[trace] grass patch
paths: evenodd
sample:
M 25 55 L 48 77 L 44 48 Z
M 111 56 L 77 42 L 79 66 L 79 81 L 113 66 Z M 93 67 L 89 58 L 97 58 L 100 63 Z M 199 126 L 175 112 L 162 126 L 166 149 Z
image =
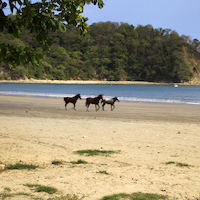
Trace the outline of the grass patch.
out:
M 177 162 L 176 165 L 176 166 L 183 167 L 192 167 L 192 165 L 189 165 L 185 163 L 181 163 Z
M 45 192 L 49 194 L 52 194 L 57 192 L 58 190 L 57 189 L 53 187 L 45 186 L 37 184 L 25 184 L 25 186 L 32 188 L 37 192 Z
M 99 173 L 108 175 L 110 174 L 106 171 L 99 171 L 96 173 Z
M 88 162 L 80 159 L 77 161 L 72 161 L 69 163 L 76 164 L 87 164 Z
M 6 187 L 5 186 L 4 191 L 11 192 L 11 189 L 8 187 Z
M 184 163 L 177 162 L 171 161 L 165 163 L 166 165 L 173 164 L 174 164 L 179 167 L 192 167 L 194 166 Z
M 58 160 L 54 160 L 53 159 L 52 164 L 56 165 L 60 165 L 64 163 L 63 162 Z
M 103 156 L 108 156 L 112 154 L 118 153 L 122 152 L 119 150 L 115 151 L 111 150 L 101 150 L 93 149 L 95 150 L 88 149 L 90 150 L 81 150 L 75 151 L 76 154 L 90 156 L 94 156 L 98 155 Z
M 15 163 L 17 164 L 10 164 L 6 166 L 6 169 L 28 169 L 29 170 L 34 169 L 38 167 L 40 167 L 35 165 L 29 164 Z
M 1 199 L 3 200 L 9 197 L 13 197 L 15 195 L 11 193 L 9 193 L 4 192 L 0 194 Z
M 9 190 L 8 193 L 4 192 L 5 193 L 0 194 L 1 199 L 3 200 L 10 197 L 11 199 L 11 197 L 20 196 L 33 196 L 30 194 L 22 192 L 14 193 L 9 193 Z
M 29 196 L 33 196 L 31 194 L 22 192 L 19 192 L 14 194 L 14 195 L 18 195 Z
M 45 192 L 49 194 L 52 194 L 57 192 L 58 190 L 57 189 L 53 187 L 45 186 L 39 185 L 41 186 L 37 186 L 35 190 L 37 192 Z
M 165 163 L 167 165 L 171 164 L 175 164 L 177 163 L 173 161 L 170 161 Z
M 106 196 L 101 199 L 102 200 L 123 200 L 121 199 L 126 200 L 163 200 L 167 199 L 167 197 L 163 195 L 152 194 L 146 193 L 133 193 L 131 194 L 121 193 L 119 194 L 115 194 L 110 196 Z

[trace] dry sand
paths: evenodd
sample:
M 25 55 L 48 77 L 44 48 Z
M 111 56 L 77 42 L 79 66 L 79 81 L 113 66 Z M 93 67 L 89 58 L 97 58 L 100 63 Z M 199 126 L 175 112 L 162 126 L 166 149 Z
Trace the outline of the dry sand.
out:
M 174 85 L 173 83 L 157 82 L 138 81 L 107 81 L 89 80 L 47 80 L 41 79 L 43 80 L 38 79 L 34 79 L 33 78 L 29 79 L 13 80 L 0 80 L 0 83 L 41 83 L 46 84 L 44 83 L 51 84 L 114 84 L 137 84 L 160 85 Z M 195 81 L 183 82 L 177 84 L 179 85 L 200 85 L 200 82 L 196 80 Z
M 0 172 L 0 193 L 4 192 L 6 188 L 11 188 L 11 193 L 24 192 L 30 193 L 37 197 L 46 198 L 62 195 L 61 194 L 49 195 L 43 192 L 37 193 L 25 186 L 26 183 L 33 184 L 38 184 L 56 187 L 63 195 L 68 194 L 75 194 L 80 197 L 85 196 L 85 200 L 97 200 L 106 195 L 110 195 L 116 193 L 131 193 L 136 192 L 151 193 L 155 193 L 169 196 L 172 199 L 196 199 L 200 197 L 200 107 L 191 105 L 150 104 L 142 103 L 115 102 L 116 107 L 114 111 L 110 111 L 110 107 L 106 104 L 105 111 L 100 110 L 95 112 L 94 105 L 90 105 L 89 112 L 86 111 L 85 100 L 78 100 L 76 112 L 72 108 L 72 104 L 68 106 L 68 110 L 64 110 L 64 103 L 63 99 L 5 96 L 0 96 L 0 162 L 4 164 L 14 164 L 18 162 L 29 164 L 39 165 L 39 168 L 32 170 L 6 170 Z M 121 153 L 112 155 L 108 157 L 100 156 L 81 156 L 73 153 L 74 151 L 86 149 L 113 150 L 121 150 Z M 165 163 L 170 161 L 185 163 L 192 166 L 188 167 L 179 167 L 174 164 L 166 165 Z M 86 164 L 72 165 L 70 161 L 77 161 L 79 158 L 90 163 Z M 57 166 L 50 163 L 54 160 L 61 160 L 65 163 Z M 6 199 L 31 199 L 31 197 L 15 196 Z M 109 175 L 98 173 L 100 171 L 107 171 Z

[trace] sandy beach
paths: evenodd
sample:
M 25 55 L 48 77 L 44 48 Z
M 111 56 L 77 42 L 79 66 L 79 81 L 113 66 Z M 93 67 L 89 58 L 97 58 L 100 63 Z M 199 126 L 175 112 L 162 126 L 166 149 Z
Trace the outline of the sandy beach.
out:
M 128 84 L 134 85 L 134 84 L 157 85 L 174 85 L 174 83 L 158 82 L 137 81 L 108 81 L 90 80 L 53 80 L 35 79 L 31 78 L 29 79 L 11 80 L 0 80 L 0 83 L 31 83 L 48 84 L 112 84 L 110 85 L 119 84 L 123 84 L 130 85 Z M 182 85 L 200 85 L 200 81 L 196 80 L 191 80 L 193 81 L 177 83 L 175 84 Z
M 9 164 L 22 163 L 38 165 L 39 167 L 33 170 L 6 170 L 0 171 L 0 194 L 4 193 L 6 189 L 10 189 L 12 193 L 26 192 L 31 194 L 35 197 L 46 199 L 61 195 L 74 194 L 87 200 L 98 200 L 107 195 L 111 195 L 117 193 L 132 193 L 136 192 L 149 193 L 154 193 L 168 196 L 171 199 L 178 199 L 182 200 L 195 199 L 200 199 L 200 107 L 193 105 L 156 104 L 123 102 L 116 102 L 114 111 L 111 111 L 107 104 L 104 112 L 101 108 L 98 112 L 95 112 L 94 105 L 90 105 L 89 112 L 86 111 L 85 100 L 78 100 L 75 112 L 72 108 L 72 104 L 68 104 L 68 110 L 65 110 L 63 98 L 55 98 L 20 97 L 12 96 L 0 96 L 0 164 Z M 87 156 L 75 154 L 74 151 L 85 149 L 112 150 L 121 152 L 108 156 Z M 43 192 L 37 193 L 23 184 L 39 184 L 57 188 L 60 192 L 52 195 Z M 15 195 L 16 196 L 5 198 L 10 200 L 23 199 L 33 199 L 31 196 Z M 182 167 L 171 164 L 167 165 L 166 162 L 171 162 L 188 164 L 188 167 Z M 89 164 L 72 164 L 71 161 L 77 161 L 78 159 L 85 160 Z M 52 160 L 59 160 L 63 161 L 63 165 L 53 165 Z M 100 171 L 105 171 L 109 174 L 96 173 Z

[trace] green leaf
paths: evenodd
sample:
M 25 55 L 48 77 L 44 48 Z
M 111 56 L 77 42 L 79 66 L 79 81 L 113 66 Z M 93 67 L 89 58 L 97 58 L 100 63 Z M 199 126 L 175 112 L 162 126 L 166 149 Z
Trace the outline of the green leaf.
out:
M 50 13 L 42 12 L 42 15 L 48 17 L 50 16 Z
M 83 13 L 83 6 L 80 5 L 79 8 L 80 9 L 80 13 Z
M 55 23 L 51 18 L 50 21 L 53 27 L 54 25 L 55 27 Z
M 65 31 L 66 33 L 66 26 L 62 23 L 60 21 L 59 26 L 59 30 L 64 33 Z

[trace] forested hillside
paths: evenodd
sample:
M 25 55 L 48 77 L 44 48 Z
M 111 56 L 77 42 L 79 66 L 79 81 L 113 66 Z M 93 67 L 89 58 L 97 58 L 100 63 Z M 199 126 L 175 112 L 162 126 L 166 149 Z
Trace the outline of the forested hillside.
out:
M 174 31 L 167 29 L 154 29 L 151 25 L 143 26 L 140 25 L 136 27 L 125 23 L 120 24 L 109 22 L 103 23 L 101 22 L 90 25 L 90 33 L 85 36 L 81 36 L 78 30 L 72 26 L 68 26 L 66 33 L 56 32 L 52 34 L 53 42 L 50 52 L 46 53 L 39 66 L 31 64 L 15 66 L 9 65 L 5 63 L 0 63 L 0 79 L 18 79 L 23 78 L 48 79 L 67 80 L 71 79 L 88 80 L 115 80 L 144 81 L 167 82 L 185 82 L 197 78 L 200 71 L 200 42 L 195 39 L 192 42 L 188 36 L 180 36 Z M 35 38 L 34 33 L 30 33 L 24 30 L 21 36 L 17 39 L 6 32 L 0 33 L 0 41 L 11 43 L 17 46 L 29 46 L 36 49 L 40 53 L 42 50 Z

